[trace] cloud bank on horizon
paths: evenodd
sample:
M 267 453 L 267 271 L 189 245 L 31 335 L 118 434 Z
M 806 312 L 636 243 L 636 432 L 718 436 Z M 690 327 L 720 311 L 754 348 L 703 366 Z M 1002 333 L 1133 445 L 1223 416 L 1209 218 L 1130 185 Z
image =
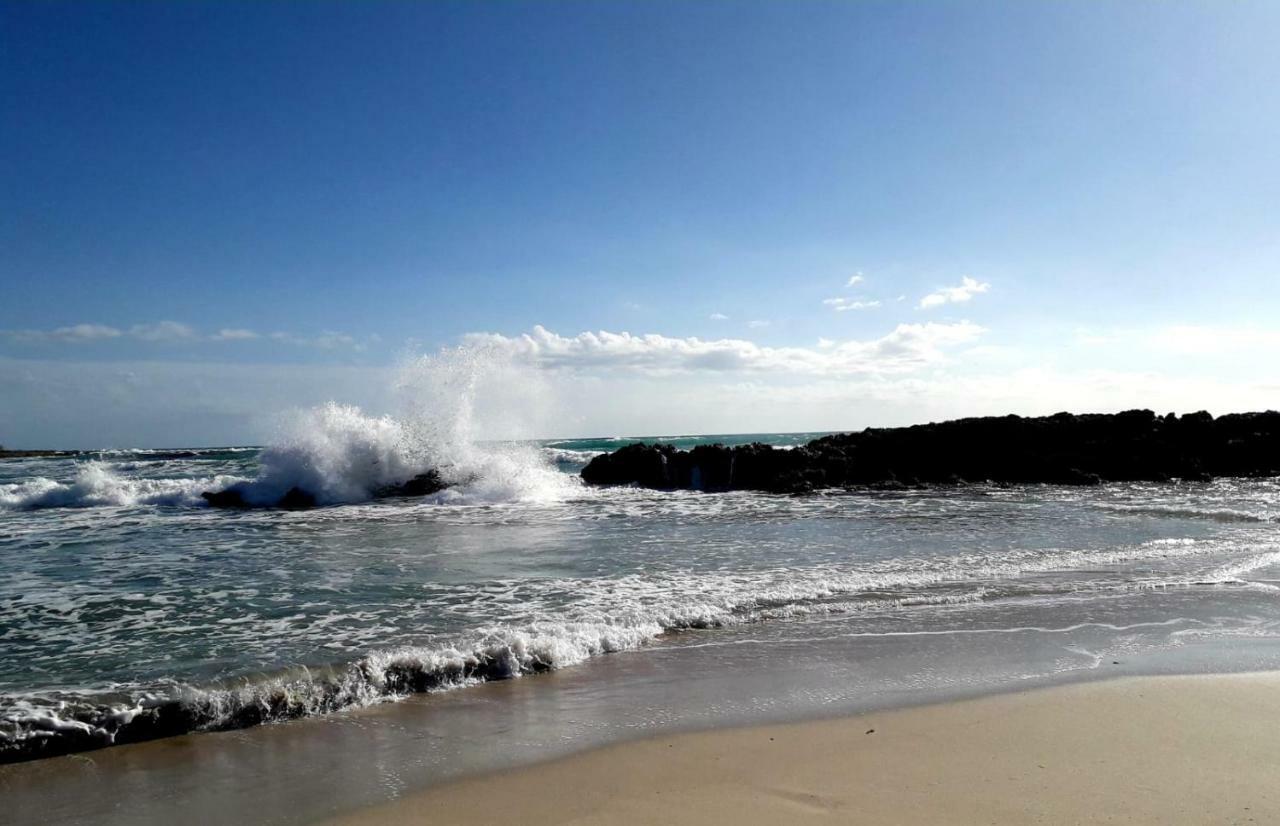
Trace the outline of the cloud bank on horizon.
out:
M 908 373 L 947 360 L 947 350 L 976 340 L 985 331 L 980 326 L 964 321 L 952 324 L 900 324 L 884 336 L 864 341 L 827 342 L 823 347 L 767 347 L 745 339 L 701 339 L 697 337 L 676 338 L 657 334 L 637 335 L 599 331 L 565 337 L 537 325 L 530 333 L 512 337 L 494 333 L 469 334 L 463 338 L 466 345 L 496 349 L 545 369 L 632 371 L 653 377 L 704 371 L 724 373 L 775 374 L 793 377 Z
M 1256 367 L 1280 362 L 1280 328 L 1246 326 L 1218 327 L 1191 324 L 1063 329 L 1059 340 L 989 328 L 966 318 L 931 318 L 954 304 L 979 313 L 979 299 L 1001 293 L 989 282 L 966 276 L 949 285 L 930 287 L 913 305 L 859 272 L 842 283 L 847 294 L 820 300 L 833 310 L 897 308 L 901 322 L 880 321 L 881 331 L 870 336 L 786 344 L 762 343 L 751 335 L 792 327 L 792 318 L 754 319 L 740 324 L 739 336 L 686 336 L 601 330 L 564 335 L 538 323 L 525 333 L 468 332 L 433 352 L 462 353 L 480 367 L 500 365 L 504 382 L 515 367 L 537 375 L 538 387 L 554 403 L 495 431 L 476 434 L 483 439 L 684 432 L 821 431 L 904 424 L 972 415 L 1107 411 L 1143 406 L 1165 411 L 1271 409 L 1280 401 L 1280 377 Z M 117 326 L 88 321 L 49 329 L 0 329 L 0 341 L 20 350 L 18 358 L 0 353 L 0 383 L 10 390 L 0 402 L 9 445 L 90 447 L 260 443 L 270 441 L 285 412 L 333 401 L 356 404 L 376 413 L 397 411 L 396 387 L 422 346 L 411 339 L 394 345 L 376 332 L 361 336 L 335 331 L 301 334 L 230 327 L 203 329 L 188 323 L 164 320 Z M 719 330 L 732 319 L 718 310 L 704 316 Z M 309 353 L 301 362 L 279 363 L 283 354 Z M 96 360 L 76 359 L 87 350 Z
M 1104 411 L 1143 406 L 1181 411 L 1208 408 L 1217 413 L 1274 407 L 1280 396 L 1280 379 L 1238 368 L 1242 360 L 1280 360 L 1280 330 L 1244 328 L 1222 329 L 1191 325 L 1103 330 L 1076 328 L 1063 341 L 1011 343 L 984 326 L 963 320 L 899 322 L 875 337 L 772 346 L 743 337 L 684 337 L 599 330 L 563 335 L 538 324 L 525 333 L 474 332 L 443 350 L 469 353 L 476 361 L 535 372 L 555 404 L 512 429 L 477 435 L 488 438 L 557 437 L 625 433 L 815 431 L 904 424 L 969 415 Z M 174 321 L 117 328 L 89 322 L 51 330 L 7 332 L 9 340 L 49 350 L 130 338 L 150 345 L 217 350 L 229 343 L 266 347 L 302 344 L 331 355 L 342 353 L 372 359 L 363 363 L 326 361 L 288 364 L 198 358 L 190 362 L 159 358 L 97 360 L 0 358 L 0 382 L 11 391 L 0 402 L 0 414 L 10 427 L 9 444 L 87 447 L 134 445 L 249 444 L 269 441 L 283 412 L 332 400 L 358 404 L 374 412 L 396 412 L 394 386 L 412 349 L 371 354 L 368 347 L 385 345 L 380 336 L 260 334 L 241 327 L 204 332 Z M 987 283 L 966 280 L 958 287 L 968 300 L 991 289 Z

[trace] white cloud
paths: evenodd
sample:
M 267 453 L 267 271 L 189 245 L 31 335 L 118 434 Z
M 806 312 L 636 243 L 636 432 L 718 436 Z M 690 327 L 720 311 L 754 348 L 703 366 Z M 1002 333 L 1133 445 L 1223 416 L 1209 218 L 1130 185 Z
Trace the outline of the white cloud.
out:
M 210 342 L 247 341 L 267 338 L 273 341 L 328 350 L 349 349 L 359 352 L 365 351 L 370 344 L 382 343 L 381 337 L 374 334 L 361 339 L 344 332 L 326 330 L 315 336 L 303 336 L 277 331 L 265 336 L 247 328 L 221 328 L 217 332 L 206 335 L 188 324 L 166 320 L 153 323 L 133 325 L 126 330 L 101 324 L 85 323 L 48 330 L 0 330 L 0 337 L 23 343 L 86 343 L 114 339 L 130 339 L 158 344 Z
M 986 331 L 981 327 L 966 321 L 950 324 L 902 324 L 886 335 L 874 340 L 835 342 L 815 348 L 795 347 L 767 347 L 742 339 L 703 340 L 697 337 L 677 338 L 654 334 L 642 335 L 606 332 L 585 332 L 569 338 L 537 326 L 530 332 L 513 338 L 494 333 L 471 334 L 464 339 L 468 344 L 492 347 L 551 369 L 635 371 L 655 375 L 703 371 L 783 374 L 793 376 L 827 376 L 904 373 L 949 361 L 948 350 L 973 342 Z
M 854 430 L 869 426 L 897 426 L 975 415 L 1043 415 L 1065 410 L 1080 412 L 1111 412 L 1138 407 L 1185 412 L 1207 408 L 1215 414 L 1272 407 L 1280 387 L 1274 382 L 1186 376 L 1177 371 L 1083 371 L 966 364 L 963 369 L 929 370 L 899 375 L 865 375 L 792 378 L 784 374 L 698 373 L 657 377 L 640 373 L 599 373 L 552 371 L 545 373 L 554 397 L 566 401 L 565 417 L 556 423 L 557 435 L 571 436 L 586 433 L 680 433 Z
M 881 302 L 877 300 L 866 301 L 850 299 L 842 297 L 829 298 L 824 300 L 823 304 L 831 307 L 838 312 L 876 308 L 881 306 Z
M 212 340 L 219 341 L 250 340 L 260 338 L 259 334 L 251 330 L 239 328 L 223 328 L 211 337 Z
M 72 326 L 55 329 L 50 334 L 52 338 L 63 341 L 85 341 L 118 337 L 123 334 L 118 328 L 97 324 L 78 324 Z
M 753 320 L 748 322 L 748 327 L 752 329 L 762 329 L 770 326 L 771 322 L 768 320 Z
M 715 321 L 725 321 L 730 318 L 726 315 L 719 312 L 715 312 L 709 315 L 709 319 Z
M 188 325 L 172 321 L 162 321 L 152 324 L 134 325 L 129 331 L 129 335 L 140 340 L 159 342 L 169 342 L 191 340 L 197 338 L 196 330 Z
M 859 272 L 849 278 L 846 284 L 846 288 L 850 288 L 864 282 L 865 278 L 861 272 Z
M 29 329 L 0 331 L 0 335 L 21 342 L 46 342 L 51 341 L 75 343 L 114 338 L 122 336 L 122 331 L 114 327 L 99 324 L 84 323 L 48 330 L 35 330 Z
M 562 336 L 538 326 L 525 335 L 473 334 L 464 340 L 480 352 L 463 355 L 469 381 L 475 365 L 498 364 L 490 382 L 519 388 L 530 382 L 545 388 L 550 416 L 531 418 L 527 406 L 495 403 L 489 417 L 502 425 L 509 414 L 532 436 L 567 437 L 598 433 L 707 432 L 856 429 L 987 414 L 1110 411 L 1139 407 L 1183 412 L 1206 408 L 1216 413 L 1276 407 L 1280 384 L 1264 367 L 1280 356 L 1280 328 L 1188 325 L 1103 331 L 1133 363 L 1097 369 L 1096 351 L 1077 346 L 1084 359 L 1047 358 L 1028 343 L 993 349 L 979 326 L 962 322 L 902 324 L 875 338 L 847 341 L 823 338 L 808 346 L 767 347 L 740 338 L 704 339 L 602 332 Z M 277 413 L 334 400 L 359 404 L 371 412 L 397 412 L 404 377 L 389 367 L 356 367 L 327 364 L 229 364 L 209 362 L 19 360 L 0 357 L 0 420 L 5 426 L 4 440 L 31 447 L 238 443 L 270 440 Z M 274 340 L 301 344 L 313 342 L 280 332 Z M 482 438 L 502 438 L 503 431 L 484 431 Z
M 922 298 L 919 305 L 919 309 L 926 309 L 950 303 L 961 303 L 969 301 L 974 295 L 987 292 L 990 288 L 990 283 L 980 282 L 967 276 L 962 279 L 961 285 L 954 287 L 942 287 Z

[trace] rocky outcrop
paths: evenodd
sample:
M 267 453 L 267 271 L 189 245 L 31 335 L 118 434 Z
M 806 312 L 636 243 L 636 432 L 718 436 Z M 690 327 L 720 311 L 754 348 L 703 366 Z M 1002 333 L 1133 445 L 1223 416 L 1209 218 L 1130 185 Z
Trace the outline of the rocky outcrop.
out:
M 242 509 L 255 507 L 294 510 L 308 509 L 317 506 L 317 499 L 314 494 L 294 485 L 276 501 L 262 504 L 257 504 L 247 497 L 245 484 L 241 483 L 223 490 L 202 492 L 201 497 L 213 508 Z M 436 470 L 430 470 L 404 482 L 381 487 L 371 492 L 374 499 L 400 497 L 422 497 L 439 491 L 447 487 Z
M 263 504 L 256 504 L 247 499 L 242 488 L 234 486 L 225 490 L 210 492 L 202 492 L 201 497 L 212 507 L 230 509 L 243 509 L 256 507 L 292 510 L 302 510 L 314 507 L 317 503 L 314 495 L 296 486 L 292 487 L 276 501 Z
M 860 432 L 826 436 L 789 451 L 758 444 L 736 446 L 708 445 L 683 452 L 667 445 L 634 444 L 595 458 L 580 472 L 585 482 L 597 485 L 636 485 L 649 488 L 718 491 L 741 489 L 791 493 L 834 487 L 895 487 L 976 482 L 1086 485 L 1107 481 L 1204 480 L 1220 476 L 1280 476 L 1280 412 L 1229 414 L 1216 419 L 1206 412 L 1161 417 L 1146 409 L 1113 414 L 1057 415 L 1033 418 L 1015 416 L 972 418 L 901 428 L 869 428 Z

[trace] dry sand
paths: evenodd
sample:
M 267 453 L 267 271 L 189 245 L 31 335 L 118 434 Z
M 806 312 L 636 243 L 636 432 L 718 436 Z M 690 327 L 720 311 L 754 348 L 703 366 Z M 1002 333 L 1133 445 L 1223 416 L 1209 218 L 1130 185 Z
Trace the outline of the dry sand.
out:
M 1085 684 L 831 720 L 709 731 L 624 743 L 538 765 L 442 785 L 335 821 L 348 824 L 536 824 L 585 823 L 650 824 L 769 824 L 818 822 L 872 824 L 1107 823 L 1280 823 L 1280 674 L 1128 679 Z

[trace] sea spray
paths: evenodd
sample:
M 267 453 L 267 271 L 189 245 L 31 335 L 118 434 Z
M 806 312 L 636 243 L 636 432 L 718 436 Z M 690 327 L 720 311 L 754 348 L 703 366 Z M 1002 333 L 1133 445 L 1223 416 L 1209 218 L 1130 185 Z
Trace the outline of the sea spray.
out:
M 535 366 L 514 360 L 509 352 L 481 341 L 402 359 L 395 384 L 396 414 L 375 416 L 354 405 L 333 402 L 280 415 L 272 443 L 261 451 L 253 478 L 223 475 L 176 479 L 149 479 L 121 475 L 121 471 L 140 470 L 136 460 L 156 454 L 170 459 L 243 458 L 245 449 L 98 452 L 104 461 L 81 462 L 73 479 L 32 478 L 0 486 L 0 507 L 11 509 L 150 505 L 203 506 L 202 492 L 231 492 L 237 505 L 271 507 L 296 488 L 320 506 L 364 502 L 420 475 L 435 471 L 448 489 L 432 496 L 431 502 L 454 504 L 557 501 L 582 491 L 577 479 L 563 472 L 560 454 L 526 442 L 546 426 L 554 404 L 547 384 Z M 134 466 L 109 460 L 133 460 Z
M 438 503 L 553 501 L 576 489 L 576 482 L 558 470 L 537 447 L 513 440 L 528 437 L 547 401 L 545 386 L 533 366 L 514 362 L 509 353 L 480 342 L 404 360 L 395 386 L 401 412 L 395 416 L 370 416 L 357 407 L 333 402 L 291 415 L 275 444 L 262 451 L 259 477 L 232 487 L 243 503 L 270 507 L 294 490 L 303 492 L 318 505 L 363 502 L 421 475 L 434 471 L 448 489 L 434 496 Z M 479 441 L 499 436 L 507 441 Z
M 317 408 L 298 413 L 289 424 L 288 433 L 280 443 L 266 448 L 260 456 L 261 471 L 257 479 L 238 488 L 250 504 L 265 505 L 278 501 L 289 489 L 296 487 L 308 492 L 321 504 L 349 503 L 367 500 L 380 487 L 405 481 L 429 469 L 430 456 L 411 439 L 400 422 L 388 416 L 376 417 L 366 415 L 357 407 L 330 402 Z
M 451 488 L 437 495 L 438 502 L 481 503 L 513 501 L 555 501 L 581 488 L 576 481 L 558 470 L 547 454 L 528 442 L 546 425 L 554 405 L 548 384 L 535 366 L 515 360 L 509 351 L 481 340 L 453 348 L 443 348 L 437 353 L 404 360 L 400 369 L 396 389 L 401 411 L 399 418 L 414 445 L 418 445 Z

